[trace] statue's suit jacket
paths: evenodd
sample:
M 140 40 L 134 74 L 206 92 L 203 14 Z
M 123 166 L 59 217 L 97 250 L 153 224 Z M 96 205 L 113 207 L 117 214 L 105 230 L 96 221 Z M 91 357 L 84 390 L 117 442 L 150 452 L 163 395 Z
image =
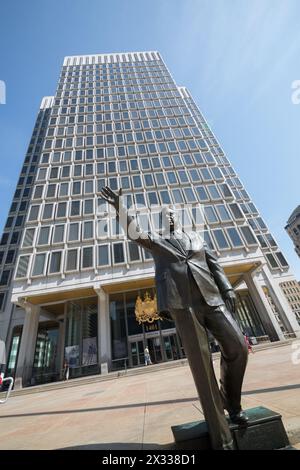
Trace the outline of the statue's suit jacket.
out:
M 232 288 L 222 268 L 214 255 L 203 242 L 203 239 L 195 232 L 183 233 L 183 239 L 165 238 L 155 233 L 146 233 L 140 230 L 132 218 L 128 218 L 128 226 L 132 224 L 133 231 L 129 229 L 127 232 L 129 238 L 151 252 L 155 263 L 155 279 L 156 283 L 158 308 L 159 312 L 170 311 L 176 309 L 185 309 L 189 304 L 190 300 L 189 296 L 190 292 L 189 285 L 190 275 L 191 273 L 204 299 L 209 306 L 216 306 L 224 304 L 223 295 Z M 130 233 L 135 234 L 135 236 L 131 236 Z

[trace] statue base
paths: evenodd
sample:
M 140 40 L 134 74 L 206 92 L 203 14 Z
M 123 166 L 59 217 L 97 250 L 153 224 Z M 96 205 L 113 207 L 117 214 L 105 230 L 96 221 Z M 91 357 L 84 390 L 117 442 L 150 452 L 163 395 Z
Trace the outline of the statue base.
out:
M 282 422 L 281 415 L 264 407 L 255 407 L 245 411 L 249 419 L 248 425 L 243 427 L 233 424 L 228 420 L 235 447 L 238 450 L 266 450 L 285 449 L 290 446 L 288 438 Z M 176 449 L 205 450 L 211 450 L 210 441 L 207 426 L 205 421 L 197 421 L 193 422 L 171 427 L 174 437 Z

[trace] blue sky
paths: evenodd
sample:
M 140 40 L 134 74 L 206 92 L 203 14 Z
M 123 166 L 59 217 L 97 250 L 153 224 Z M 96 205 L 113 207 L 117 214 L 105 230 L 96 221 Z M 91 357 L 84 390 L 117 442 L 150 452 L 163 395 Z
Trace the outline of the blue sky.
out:
M 4 225 L 16 183 L 30 137 L 41 98 L 54 93 L 63 57 L 67 55 L 130 51 L 159 50 L 177 83 L 188 87 L 230 160 L 290 263 L 298 279 L 300 279 L 300 262 L 284 229 L 286 221 L 292 211 L 299 203 L 300 105 L 292 104 L 292 82 L 300 78 L 300 2 L 296 0 L 172 0 L 42 0 L 13 1 L 1 3 L 0 52 L 0 79 L 5 81 L 7 89 L 7 103 L 0 106 L 0 229 Z

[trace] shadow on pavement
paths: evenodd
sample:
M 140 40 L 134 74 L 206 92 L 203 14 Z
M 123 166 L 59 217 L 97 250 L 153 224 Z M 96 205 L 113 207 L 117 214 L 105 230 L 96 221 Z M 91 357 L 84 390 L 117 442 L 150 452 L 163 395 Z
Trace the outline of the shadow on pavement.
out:
M 13 414 L 9 414 L 0 416 L 0 419 L 11 418 L 16 418 L 33 416 L 54 415 L 59 415 L 77 413 L 108 411 L 122 409 L 146 407 L 156 406 L 161 405 L 165 405 L 177 403 L 185 403 L 199 401 L 198 397 L 197 396 L 190 398 L 185 398 L 173 400 L 169 400 L 149 402 L 128 404 L 103 407 L 87 408 L 79 409 L 63 410 L 45 411 L 29 413 Z M 286 390 L 291 390 L 300 388 L 300 384 L 294 384 L 282 386 L 259 389 L 244 391 L 242 393 L 243 396 L 252 395 L 263 393 L 278 392 Z

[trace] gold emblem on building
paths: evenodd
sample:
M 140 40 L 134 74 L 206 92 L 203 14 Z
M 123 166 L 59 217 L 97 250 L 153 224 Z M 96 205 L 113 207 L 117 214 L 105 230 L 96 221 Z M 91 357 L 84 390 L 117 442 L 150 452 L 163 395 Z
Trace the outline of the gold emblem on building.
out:
M 157 309 L 157 299 L 155 294 L 153 299 L 147 291 L 144 296 L 144 300 L 142 300 L 140 296 L 137 297 L 135 307 L 135 312 L 136 318 L 139 323 L 145 322 L 152 323 L 157 320 L 163 320 L 158 314 Z

